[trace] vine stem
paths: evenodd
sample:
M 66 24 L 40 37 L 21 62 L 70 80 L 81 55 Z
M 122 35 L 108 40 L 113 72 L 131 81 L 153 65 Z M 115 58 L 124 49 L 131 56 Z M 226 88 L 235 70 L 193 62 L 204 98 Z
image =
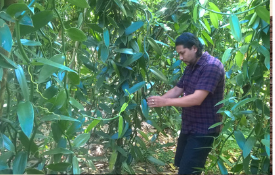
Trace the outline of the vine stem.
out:
M 265 1 L 261 3 L 254 7 L 244 11 L 236 13 L 225 13 L 219 12 L 212 10 L 209 9 L 204 7 L 198 2 L 198 5 L 202 8 L 206 10 L 217 14 L 226 15 L 234 15 L 232 14 L 237 15 L 242 14 L 252 10 L 265 3 L 269 1 L 270 0 L 265 0 Z

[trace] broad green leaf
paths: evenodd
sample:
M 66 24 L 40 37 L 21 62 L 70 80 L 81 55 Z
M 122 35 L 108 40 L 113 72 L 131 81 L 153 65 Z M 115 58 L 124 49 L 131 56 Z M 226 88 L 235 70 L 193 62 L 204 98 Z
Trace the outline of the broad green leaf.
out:
M 103 103 L 100 103 L 98 104 L 99 106 L 100 107 L 106 112 L 110 114 L 112 114 L 112 109 L 107 106 L 107 105 Z
M 233 111 L 238 108 L 249 102 L 253 101 L 257 99 L 257 97 L 252 97 L 254 98 L 247 98 L 243 100 L 240 101 L 231 108 L 231 111 Z
M 222 161 L 219 159 L 217 163 L 218 163 L 218 166 L 220 170 L 221 174 L 228 174 L 228 172 Z
M 64 104 L 66 100 L 66 92 L 63 88 L 63 90 L 61 90 L 58 94 L 54 103 L 56 109 L 60 109 Z
M 144 55 L 141 53 L 137 53 L 135 54 L 129 58 L 127 58 L 127 59 L 123 64 L 124 67 L 126 67 L 136 61 Z
M 165 163 L 160 160 L 157 159 L 152 156 L 148 156 L 147 159 L 151 162 L 157 165 L 161 166 L 165 166 Z
M 120 78 L 120 72 L 118 68 L 116 63 L 112 60 L 110 61 L 118 77 Z
M 143 140 L 139 137 L 137 137 L 139 136 L 135 137 L 135 140 L 140 144 L 141 148 L 145 150 L 146 149 L 146 145 Z
M 118 127 L 118 137 L 120 138 L 123 130 L 124 120 L 123 122 L 123 118 L 120 114 L 119 118 Z
M 22 68 L 19 64 L 17 69 L 15 69 L 15 73 L 20 87 L 22 91 L 23 96 L 26 101 L 29 101 L 29 91 L 27 82 L 23 68 Z
M 207 27 L 203 21 L 199 20 L 199 21 L 207 32 L 210 33 L 211 33 L 210 25 L 209 28 Z M 207 21 L 207 20 L 206 19 L 206 21 Z M 209 25 L 209 24 L 208 23 L 208 25 Z
M 125 34 L 128 35 L 132 34 L 134 32 L 140 28 L 144 25 L 144 22 L 142 21 L 136 21 L 138 22 L 133 22 L 130 26 L 125 29 Z
M 262 139 L 261 142 L 263 144 L 267 147 L 270 147 L 270 140 L 264 139 Z
M 239 67 L 240 69 L 242 66 L 242 64 L 244 56 L 240 51 L 238 51 L 235 56 L 234 61 L 235 59 L 236 63 Z
M 84 19 L 83 14 L 84 13 L 80 13 L 78 17 L 78 22 L 77 27 L 80 28 L 82 24 Z
M 40 83 L 44 81 L 52 75 L 53 73 L 57 72 L 58 68 L 56 67 L 54 67 L 49 64 L 45 64 L 41 69 L 41 70 L 38 77 L 38 82 Z M 65 57 L 63 56 L 61 55 L 63 54 L 59 54 L 57 55 L 56 55 L 51 58 L 50 57 L 50 61 L 58 63 L 63 65 L 64 61 L 65 61 Z
M 251 26 L 255 21 L 257 17 L 257 13 L 254 13 L 248 24 L 248 26 Z
M 250 153 L 250 152 L 254 146 L 254 145 L 256 142 L 256 138 L 253 136 L 251 136 L 245 143 L 244 147 L 243 148 L 243 155 L 245 159 Z
M 231 100 L 235 99 L 237 97 L 229 97 L 225 99 L 216 104 L 215 106 L 219 105 L 228 101 Z
M 98 33 L 103 33 L 103 29 L 97 24 L 95 24 L 91 23 L 93 24 L 88 24 L 89 28 L 90 27 L 95 31 L 100 32 Z
M 205 17 L 204 19 L 204 23 L 207 29 L 205 29 L 209 32 L 207 33 L 211 33 L 211 29 L 208 21 Z
M 18 68 L 17 64 L 3 54 L 0 53 L 0 67 L 5 68 L 17 69 Z
M 73 169 L 73 174 L 81 174 L 80 171 L 79 163 L 76 156 L 74 156 L 72 161 Z
M 34 112 L 32 103 L 28 101 L 24 102 L 22 101 L 20 102 L 19 103 L 17 109 L 17 113 L 20 125 L 21 128 L 25 135 L 29 138 L 30 138 L 33 129 L 34 121 Z
M 233 48 L 228 48 L 224 53 L 222 57 L 222 62 L 223 64 L 227 62 L 231 55 L 231 50 L 232 52 Z
M 47 59 L 43 58 L 36 58 L 36 61 L 40 63 L 44 63 L 43 64 L 52 66 L 57 68 L 71 72 L 75 72 L 75 73 L 77 72 L 73 70 L 68 67 L 63 65 Z
M 81 30 L 77 28 L 73 27 L 72 27 L 66 30 L 66 32 L 67 36 L 71 39 L 75 41 L 86 41 L 87 39 L 87 37 L 85 33 Z
M 63 120 L 73 121 L 80 122 L 80 121 L 71 117 L 68 117 L 63 115 L 51 114 L 53 115 L 48 115 L 41 118 L 41 121 L 45 121 L 44 122 L 48 121 Z
M 75 99 L 71 97 L 70 96 L 70 100 L 69 101 L 71 105 L 79 109 L 80 110 L 84 110 L 84 108 L 82 104 L 80 103 Z
M 20 39 L 20 40 L 22 44 L 22 45 L 29 46 L 42 46 L 42 45 L 39 41 L 35 41 L 24 39 Z
M 47 166 L 46 167 L 51 170 L 56 171 L 66 171 L 71 165 L 71 163 L 61 162 L 62 163 L 50 164 Z
M 218 29 L 219 26 L 219 22 L 217 14 L 216 14 L 212 12 L 210 12 L 210 20 L 213 26 Z
M 149 139 L 147 135 L 148 134 L 146 134 L 140 130 L 138 130 L 139 134 L 143 136 L 142 137 L 148 141 L 149 141 Z
M 115 53 L 116 52 L 127 54 L 134 54 L 133 49 L 127 48 L 123 48 L 119 49 L 115 49 Z
M 119 28 L 117 24 L 113 18 L 109 16 L 107 16 L 108 20 L 115 28 Z
M 203 36 L 213 45 L 214 45 L 213 41 L 209 35 L 204 31 L 202 31 Z
M 110 38 L 108 29 L 105 28 L 103 32 L 103 34 L 104 42 L 107 48 L 109 47 L 110 43 Z
M 236 139 L 237 143 L 241 149 L 242 150 L 243 150 L 246 140 L 242 132 L 238 130 L 236 130 L 235 132 L 234 130 L 235 141 Z
M 127 13 L 123 5 L 120 0 L 114 0 L 117 5 L 122 11 L 125 15 L 127 18 Z
M 0 81 L 2 81 L 3 75 L 3 68 L 0 68 Z
M 141 104 L 142 108 L 142 112 L 146 119 L 149 119 L 149 113 L 148 115 L 149 111 L 147 103 L 148 102 L 144 99 L 142 99 Z
M 90 138 L 90 133 L 84 133 L 79 135 L 74 139 L 73 143 L 74 147 L 78 148 L 86 144 L 86 143 Z
M 240 42 L 242 39 L 242 35 L 241 28 L 238 17 L 235 15 L 231 15 L 230 18 L 230 26 L 232 34 L 237 41 Z
M 264 6 L 260 6 L 256 8 L 256 12 L 259 17 L 269 24 L 270 24 L 270 13 Z
M 265 145 L 265 149 L 267 154 L 270 160 L 270 134 L 268 133 L 266 133 L 264 137 L 265 138 L 260 141 Z
M 109 170 L 112 171 L 114 167 L 115 163 L 117 159 L 118 152 L 117 151 L 113 151 L 113 152 L 110 158 L 109 163 Z
M 24 171 L 28 174 L 46 174 L 42 171 L 37 169 L 32 168 L 28 168 Z
M 162 53 L 161 49 L 157 43 L 156 43 L 154 39 L 149 37 L 148 40 L 149 43 L 156 52 L 158 55 L 162 55 Z
M 68 74 L 68 78 L 70 82 L 70 84 L 75 85 L 79 85 L 80 83 L 80 78 L 78 74 L 74 72 L 69 72 Z
M 101 120 L 98 120 L 94 119 L 89 125 L 85 131 L 85 133 L 87 133 L 91 131 L 100 121 Z
M 25 152 L 19 152 L 15 157 L 14 161 L 13 162 L 13 174 L 23 174 L 27 165 L 28 154 Z
M 227 111 L 224 111 L 224 112 L 227 116 L 231 118 L 231 120 L 233 120 L 234 122 L 235 118 L 234 115 L 229 111 L 225 110 Z
M 101 60 L 105 63 L 109 55 L 109 50 L 106 46 L 102 44 L 100 48 L 100 51 L 101 55 L 100 53 L 101 59 Z
M 193 18 L 194 22 L 196 22 L 198 14 L 198 4 L 196 4 L 193 10 Z
M 217 12 L 220 12 L 219 8 L 212 2 L 209 2 L 210 9 L 211 9 Z M 219 20 L 222 20 L 222 15 L 220 14 L 216 14 Z
M 82 8 L 89 8 L 89 5 L 86 0 L 66 0 L 73 5 L 75 5 Z M 78 174 L 80 174 L 79 172 Z
M 22 3 L 14 3 L 10 5 L 9 5 L 6 11 L 6 13 L 13 17 L 14 17 L 16 13 L 21 12 L 28 10 L 29 10 L 28 6 L 26 4 Z M 20 172 L 19 174 L 21 174 Z
M 59 142 L 62 136 L 62 131 L 59 124 L 56 122 L 52 122 L 51 125 L 52 132 L 53 134 L 53 138 L 57 144 Z
M 151 67 L 150 70 L 153 74 L 157 76 L 158 78 L 166 83 L 168 83 L 168 80 L 164 74 L 156 68 L 155 67 Z
M 261 45 L 262 46 L 257 47 L 257 51 L 261 53 L 265 56 L 265 60 L 264 63 L 267 69 L 269 70 L 270 68 L 270 53 L 265 47 Z
M 137 91 L 141 88 L 146 85 L 146 82 L 142 81 L 143 82 L 140 82 L 134 85 L 130 88 L 129 88 L 128 92 L 131 94 L 135 93 Z M 126 93 L 125 92 L 125 96 L 128 96 L 130 94 Z
M 2 136 L 4 147 L 5 148 L 10 151 L 13 152 L 15 151 L 15 149 L 14 145 L 11 141 L 6 135 L 2 134 Z M 1 140 L 1 136 L 0 138 Z
M 119 152 L 125 157 L 127 157 L 127 153 L 124 149 L 119 146 L 116 147 L 116 148 L 118 152 Z
M 73 152 L 67 149 L 63 148 L 54 148 L 54 149 L 47 151 L 46 151 L 43 153 L 41 154 L 45 155 L 49 155 L 62 154 L 73 154 Z
M 140 50 L 138 43 L 134 40 L 131 40 L 130 43 L 131 48 L 132 47 L 135 52 L 139 52 Z
M 11 32 L 9 27 L 4 20 L 0 19 L 0 47 L 1 47 L 6 50 L 6 51 L 11 52 L 12 44 L 12 37 Z
M 217 123 L 216 123 L 210 126 L 208 129 L 211 129 L 223 124 L 223 122 L 219 122 Z
M 126 109 L 128 106 L 128 104 L 126 103 L 124 103 L 121 108 L 120 110 L 120 114 L 121 113 L 126 110 Z

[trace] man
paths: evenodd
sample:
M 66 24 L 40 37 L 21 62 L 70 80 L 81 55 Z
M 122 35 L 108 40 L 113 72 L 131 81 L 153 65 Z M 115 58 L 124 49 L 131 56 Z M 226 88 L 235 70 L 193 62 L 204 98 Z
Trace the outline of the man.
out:
M 222 105 L 214 106 L 223 99 L 224 85 L 224 76 L 225 78 L 224 67 L 220 61 L 212 56 L 207 52 L 202 53 L 203 46 L 196 36 L 190 33 L 184 33 L 176 39 L 176 50 L 179 55 L 179 59 L 184 62 L 187 66 L 182 77 L 175 87 L 167 92 L 162 96 L 152 96 L 147 99 L 148 107 L 154 107 L 173 106 L 182 107 L 182 129 L 178 141 L 175 159 L 175 165 L 179 167 L 179 174 L 200 174 L 204 166 L 208 155 L 211 149 L 214 139 L 218 135 L 221 130 L 221 125 L 211 129 L 208 129 L 210 126 L 222 120 L 222 116 L 216 113 Z M 178 98 L 182 93 L 183 97 Z

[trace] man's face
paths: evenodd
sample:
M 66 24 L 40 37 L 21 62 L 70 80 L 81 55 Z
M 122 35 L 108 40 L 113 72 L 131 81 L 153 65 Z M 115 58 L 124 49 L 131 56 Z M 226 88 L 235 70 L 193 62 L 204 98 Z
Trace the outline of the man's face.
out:
M 185 63 L 186 63 L 186 65 L 194 64 L 195 63 L 197 59 L 196 58 L 197 47 L 196 46 L 192 46 L 192 48 L 190 49 L 186 48 L 182 45 L 178 45 L 177 47 L 176 45 L 176 50 L 179 55 L 179 59 Z

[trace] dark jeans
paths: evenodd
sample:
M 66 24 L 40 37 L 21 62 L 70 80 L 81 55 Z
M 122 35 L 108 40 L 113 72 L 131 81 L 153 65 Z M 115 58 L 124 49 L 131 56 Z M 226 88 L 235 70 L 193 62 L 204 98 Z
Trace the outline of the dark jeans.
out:
M 202 170 L 203 169 L 208 155 L 211 150 L 214 139 L 214 137 L 218 136 L 218 133 L 208 134 L 183 134 L 181 133 L 178 139 L 177 150 L 176 149 L 175 161 L 175 165 L 179 167 L 179 174 L 201 174 Z

